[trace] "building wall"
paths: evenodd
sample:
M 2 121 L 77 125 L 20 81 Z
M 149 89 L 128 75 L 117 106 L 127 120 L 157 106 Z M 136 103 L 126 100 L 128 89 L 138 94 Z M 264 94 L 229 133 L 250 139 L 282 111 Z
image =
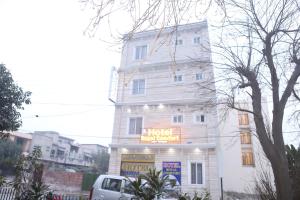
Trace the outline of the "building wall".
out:
M 119 71 L 119 84 L 118 89 L 117 102 L 122 103 L 129 103 L 134 102 L 134 103 L 150 101 L 161 101 L 182 100 L 182 97 L 187 100 L 196 100 L 202 102 L 209 99 L 210 97 L 215 95 L 214 89 L 213 76 L 212 66 L 198 63 L 189 62 L 182 64 L 177 64 L 176 66 L 172 66 L 171 64 L 158 67 L 148 67 L 142 68 L 138 71 Z M 134 79 L 145 79 L 145 94 L 137 95 L 132 95 L 132 83 Z M 183 81 L 179 83 L 180 82 L 174 82 L 174 75 L 183 75 Z M 203 80 L 196 80 L 196 73 L 200 73 L 199 72 L 203 73 L 204 77 Z M 203 83 L 206 87 L 199 88 Z M 171 92 L 175 90 L 177 92 Z
M 59 133 L 50 131 L 38 131 L 33 133 L 32 140 L 31 150 L 33 150 L 34 146 L 40 146 L 42 153 L 42 159 L 46 161 L 50 161 L 58 163 L 70 165 L 89 166 L 93 165 L 92 159 L 92 155 L 88 150 L 87 152 L 77 144 L 74 144 L 74 140 L 72 139 L 60 136 Z M 58 155 L 58 151 L 60 151 L 62 155 Z M 77 151 L 71 147 L 75 147 L 75 149 L 79 149 Z
M 135 34 L 129 39 L 127 41 L 125 36 L 121 65 L 120 68 L 131 68 L 134 66 L 138 66 L 148 64 L 154 64 L 167 62 L 172 63 L 175 59 L 176 61 L 185 60 L 189 60 L 193 58 L 199 59 L 200 58 L 208 60 L 210 59 L 210 53 L 209 40 L 207 28 L 207 21 L 202 22 L 193 24 L 185 25 L 177 27 L 177 31 L 172 27 L 162 30 L 151 31 L 147 31 Z M 134 59 L 134 47 L 138 45 L 144 45 L 148 45 L 148 54 L 147 58 L 142 61 Z M 200 44 L 193 44 L 193 37 L 200 37 Z M 183 39 L 183 45 L 175 45 L 176 40 Z
M 13 132 L 9 134 L 9 138 L 13 141 L 20 145 L 21 145 L 22 151 L 24 153 L 29 153 L 31 145 L 32 139 L 32 135 L 28 133 L 17 132 Z
M 82 183 L 83 179 L 83 173 L 75 172 L 54 171 L 45 170 L 44 169 L 42 180 L 43 178 L 44 183 L 48 185 L 49 186 L 51 190 L 58 192 L 66 192 L 68 193 L 81 192 Z
M 218 133 L 217 126 L 217 112 L 216 107 L 212 104 L 216 99 L 213 70 L 212 66 L 206 63 L 210 60 L 210 56 L 207 27 L 206 21 L 200 23 L 180 26 L 177 33 L 177 39 L 182 39 L 184 44 L 175 46 L 176 35 L 170 36 L 170 29 L 163 30 L 160 34 L 161 37 L 157 37 L 158 31 L 148 31 L 135 34 L 131 39 L 125 40 L 122 55 L 121 65 L 118 72 L 119 76 L 112 144 L 109 171 L 110 174 L 120 174 L 121 154 L 155 154 L 155 166 L 158 170 L 162 170 L 162 164 L 164 161 L 181 162 L 181 166 L 182 188 L 183 192 L 188 192 L 192 193 L 196 191 L 200 192 L 205 188 L 209 190 L 214 199 L 218 199 L 219 195 L 218 162 L 217 152 L 215 147 L 211 147 L 195 148 L 194 146 L 183 148 L 179 145 L 195 145 L 216 144 L 216 137 Z M 181 139 L 174 148 L 170 148 L 168 144 L 164 144 L 157 147 L 151 144 L 143 144 L 140 139 L 140 135 L 128 135 L 129 117 L 143 117 L 143 128 L 163 128 L 180 127 Z M 190 175 L 189 166 L 191 161 L 199 161 L 203 162 L 204 174 L 204 185 L 191 185 L 189 179 Z M 145 93 L 140 95 L 132 95 L 132 82 L 136 79 L 145 79 Z M 134 60 L 136 45 L 148 45 L 148 54 L 146 58 L 142 60 Z M 194 113 L 204 114 L 205 118 L 205 123 L 194 123 Z M 172 116 L 178 114 L 183 114 L 183 124 L 172 123 Z M 182 75 L 183 82 L 174 82 L 174 75 Z M 204 76 L 202 80 L 196 80 L 196 73 L 201 72 Z M 200 44 L 194 44 L 193 39 L 199 35 L 201 39 Z M 163 108 L 159 105 L 163 103 Z
M 238 115 L 239 117 L 239 111 L 235 110 L 230 110 L 225 113 L 224 106 L 220 106 L 219 108 L 220 120 L 222 117 L 221 123 L 219 127 L 220 135 L 220 148 L 222 160 L 220 163 L 221 176 L 223 177 L 223 185 L 224 191 L 232 191 L 242 193 L 250 193 L 253 191 L 255 180 L 262 171 L 267 171 L 272 177 L 272 172 L 271 167 L 269 162 L 265 156 L 257 137 L 255 131 L 255 126 L 252 114 L 248 114 L 249 120 L 249 125 L 240 125 Z M 246 148 L 244 147 L 251 148 L 253 151 L 254 162 L 253 166 L 244 166 L 242 162 L 242 148 Z M 251 134 L 251 138 L 252 144 L 241 144 L 241 139 L 240 135 L 241 131 L 249 131 Z M 241 107 L 251 109 L 251 106 L 248 104 Z
M 180 129 L 181 135 L 181 143 L 187 144 L 188 143 L 203 143 L 214 142 L 215 138 L 212 137 L 216 135 L 216 128 L 212 122 L 215 118 L 215 113 L 211 110 L 204 107 L 200 105 L 196 106 L 192 105 L 188 106 L 184 106 L 166 105 L 164 108 L 160 109 L 156 106 L 150 106 L 148 110 L 144 110 L 143 106 L 135 107 L 131 107 L 131 113 L 127 112 L 128 107 L 117 107 L 115 111 L 116 112 L 115 125 L 115 130 L 114 128 L 112 143 L 120 143 L 135 144 L 140 142 L 140 135 L 128 135 L 129 117 L 143 117 L 144 128 L 163 128 L 176 127 Z M 172 122 L 172 118 L 174 114 L 182 114 L 184 120 L 182 124 L 176 124 Z M 204 114 L 205 118 L 205 123 L 194 123 L 194 115 L 199 113 Z

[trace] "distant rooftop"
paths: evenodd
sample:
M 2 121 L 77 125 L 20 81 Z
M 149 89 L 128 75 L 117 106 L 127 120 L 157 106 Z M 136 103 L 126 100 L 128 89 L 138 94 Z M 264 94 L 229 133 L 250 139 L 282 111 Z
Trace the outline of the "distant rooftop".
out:
M 52 131 L 35 131 L 34 134 L 54 134 L 59 136 L 60 138 L 65 139 L 70 141 L 74 141 L 74 139 L 63 136 L 61 136 L 58 132 Z
M 97 144 L 79 144 L 82 145 L 86 146 L 90 145 L 94 145 L 107 148 L 108 147 L 103 145 Z

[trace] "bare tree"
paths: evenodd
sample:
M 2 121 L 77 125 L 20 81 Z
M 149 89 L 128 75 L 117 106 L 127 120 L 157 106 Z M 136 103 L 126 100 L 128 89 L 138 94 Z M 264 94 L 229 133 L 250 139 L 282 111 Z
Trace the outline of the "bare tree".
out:
M 287 103 L 293 93 L 297 100 L 299 93 L 296 87 L 300 73 L 300 4 L 298 0 L 200 0 L 193 1 L 173 0 L 151 0 L 144 2 L 137 0 L 122 1 L 118 2 L 111 0 L 99 0 L 98 3 L 92 0 L 84 0 L 91 3 L 96 9 L 96 15 L 87 29 L 93 30 L 97 27 L 100 21 L 109 16 L 115 11 L 120 9 L 127 10 L 133 20 L 131 32 L 159 26 L 176 25 L 183 22 L 193 14 L 195 18 L 210 9 L 212 4 L 218 5 L 223 14 L 223 20 L 221 41 L 217 45 L 218 51 L 212 53 L 222 58 L 222 62 L 215 63 L 226 73 L 226 79 L 229 86 L 227 93 L 231 97 L 229 103 L 230 107 L 253 115 L 258 137 L 264 151 L 271 164 L 273 170 L 277 195 L 278 199 L 293 199 L 283 136 L 283 119 Z M 235 104 L 235 96 L 237 92 L 248 95 L 252 103 L 252 109 L 244 109 Z M 263 94 L 271 95 L 272 113 L 270 126 L 263 112 Z
M 300 29 L 300 25 L 299 20 L 300 14 L 298 2 L 294 0 L 282 0 L 264 1 L 257 0 L 235 1 L 231 0 L 226 2 L 227 10 L 233 9 L 243 17 L 238 19 L 227 16 L 223 27 L 230 27 L 230 37 L 236 41 L 236 45 L 228 45 L 228 42 L 233 40 L 222 40 L 218 46 L 220 50 L 218 53 L 227 61 L 221 64 L 229 77 L 233 94 L 237 91 L 241 93 L 249 95 L 252 101 L 252 109 L 244 109 L 235 104 L 234 95 L 232 97 L 229 106 L 238 110 L 250 113 L 253 115 L 256 128 L 256 132 L 263 149 L 272 166 L 278 199 L 292 199 L 291 183 L 288 172 L 288 167 L 283 136 L 283 118 L 286 105 L 292 93 L 300 75 L 300 55 L 299 51 Z M 270 130 L 262 108 L 264 101 L 262 97 L 263 93 L 272 95 L 272 110 L 273 110 L 271 128 Z

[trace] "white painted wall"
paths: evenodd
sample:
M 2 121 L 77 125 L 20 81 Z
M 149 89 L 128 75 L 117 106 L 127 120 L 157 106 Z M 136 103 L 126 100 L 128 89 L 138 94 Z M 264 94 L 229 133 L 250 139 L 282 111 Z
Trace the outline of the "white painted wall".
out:
M 249 193 L 253 188 L 255 179 L 262 169 L 271 172 L 270 164 L 267 160 L 263 152 L 260 144 L 256 136 L 254 122 L 252 114 L 248 114 L 249 118 L 249 126 L 243 126 L 239 125 L 238 116 L 238 110 L 228 110 L 226 115 L 224 117 L 224 112 L 226 109 L 224 105 L 221 106 L 219 106 L 219 118 L 221 122 L 219 126 L 220 138 L 220 150 L 222 156 L 220 166 L 222 172 L 221 176 L 223 177 L 223 185 L 224 191 L 232 191 L 244 193 Z M 252 133 L 252 146 L 254 157 L 255 166 L 242 166 L 242 149 L 240 137 L 240 132 L 241 128 L 249 129 Z M 249 104 L 246 106 L 251 109 Z
M 206 21 L 200 23 L 192 24 L 179 27 L 178 38 L 183 40 L 183 44 L 176 46 L 176 54 L 175 51 L 175 39 L 174 35 L 170 37 L 163 33 L 171 30 L 163 30 L 161 38 L 156 38 L 158 32 L 152 31 L 144 32 L 134 35 L 132 39 L 125 41 L 122 55 L 122 59 L 119 71 L 118 90 L 113 133 L 112 144 L 140 144 L 140 135 L 128 135 L 128 122 L 129 117 L 143 117 L 143 128 L 167 128 L 176 126 L 181 128 L 182 138 L 182 144 L 201 144 L 216 143 L 217 125 L 217 116 L 216 107 L 206 104 L 210 100 L 216 100 L 213 70 L 212 66 L 199 61 L 210 61 L 210 56 L 207 27 Z M 121 153 L 147 153 L 151 152 L 156 154 L 155 163 L 157 168 L 160 169 L 163 161 L 181 161 L 182 167 L 182 180 L 183 190 L 187 192 L 191 192 L 205 188 L 209 189 L 214 199 L 218 199 L 219 195 L 219 183 L 216 149 L 206 149 L 196 152 L 195 149 L 175 149 L 169 153 L 167 144 L 164 148 L 156 149 L 147 144 L 147 149 L 139 149 L 129 148 L 126 150 L 122 148 L 112 148 L 111 153 L 109 169 L 110 174 L 120 174 Z M 189 184 L 188 167 L 189 161 L 203 161 L 205 169 L 205 185 L 201 187 Z M 132 95 L 132 79 L 145 79 L 145 94 L 139 95 Z M 134 48 L 138 45 L 148 45 L 148 56 L 142 61 L 138 61 L 134 60 Z M 194 113 L 197 112 L 205 115 L 205 123 L 194 124 Z M 172 124 L 172 116 L 175 114 L 183 114 L 183 124 Z M 173 82 L 175 73 L 183 75 L 183 82 L 177 83 Z M 202 81 L 196 81 L 196 73 L 202 72 L 205 75 Z M 200 35 L 201 41 L 200 45 L 193 44 L 193 39 Z M 161 102 L 164 106 L 163 110 L 158 107 Z M 149 106 L 148 110 L 143 109 L 144 104 Z

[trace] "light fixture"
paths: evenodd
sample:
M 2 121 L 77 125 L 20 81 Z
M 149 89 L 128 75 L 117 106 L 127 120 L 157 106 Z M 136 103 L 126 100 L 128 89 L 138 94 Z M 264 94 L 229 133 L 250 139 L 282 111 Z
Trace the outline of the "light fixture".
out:
M 168 151 L 170 153 L 174 153 L 175 152 L 174 148 L 169 148 Z
M 131 109 L 129 107 L 127 110 L 127 113 L 131 113 Z
M 128 153 L 128 149 L 127 148 L 123 148 L 121 149 L 122 153 Z
M 149 108 L 148 104 L 145 104 L 143 107 L 144 110 L 148 110 Z
M 195 148 L 195 152 L 198 153 L 200 152 L 200 149 L 199 148 Z
M 159 109 L 163 109 L 164 107 L 164 106 L 161 102 L 158 107 Z

